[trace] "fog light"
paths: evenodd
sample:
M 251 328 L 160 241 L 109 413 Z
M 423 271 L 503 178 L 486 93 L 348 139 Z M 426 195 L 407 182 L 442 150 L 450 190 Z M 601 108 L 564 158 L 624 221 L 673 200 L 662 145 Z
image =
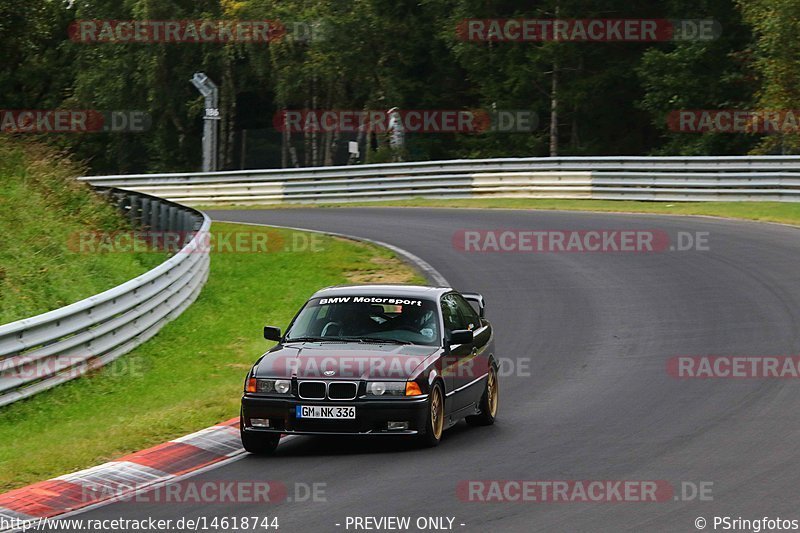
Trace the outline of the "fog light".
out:
M 256 418 L 252 418 L 251 417 L 250 422 L 251 427 L 258 427 L 265 428 L 269 427 L 269 419 Z
M 407 430 L 408 428 L 408 422 L 406 421 L 389 421 L 387 424 L 387 429 L 390 430 Z

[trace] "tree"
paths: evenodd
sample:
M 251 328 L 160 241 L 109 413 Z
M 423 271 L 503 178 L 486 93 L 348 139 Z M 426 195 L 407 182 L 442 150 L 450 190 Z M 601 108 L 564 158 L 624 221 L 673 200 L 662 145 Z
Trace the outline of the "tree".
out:
M 757 102 L 761 109 L 786 112 L 800 109 L 800 42 L 797 37 L 800 33 L 800 0 L 738 0 L 738 5 L 742 12 L 745 21 L 751 26 L 755 36 L 755 42 L 751 45 L 752 55 L 751 65 L 757 74 L 759 81 L 757 95 Z M 796 126 L 783 132 L 765 136 L 754 151 L 758 153 L 770 153 L 795 154 L 800 153 L 800 135 Z
M 649 114 L 653 123 L 660 133 L 652 152 L 658 154 L 715 155 L 728 155 L 745 153 L 758 143 L 758 136 L 746 133 L 696 133 L 671 131 L 668 125 L 669 114 L 680 110 L 751 109 L 754 103 L 754 92 L 757 88 L 756 81 L 747 68 L 747 48 L 751 35 L 734 6 L 725 0 L 689 1 L 678 0 L 668 3 L 666 15 L 677 18 L 691 12 L 693 18 L 714 18 L 720 25 L 722 33 L 717 39 L 704 41 L 686 41 L 665 43 L 646 51 L 636 71 L 645 93 L 638 103 L 638 107 Z

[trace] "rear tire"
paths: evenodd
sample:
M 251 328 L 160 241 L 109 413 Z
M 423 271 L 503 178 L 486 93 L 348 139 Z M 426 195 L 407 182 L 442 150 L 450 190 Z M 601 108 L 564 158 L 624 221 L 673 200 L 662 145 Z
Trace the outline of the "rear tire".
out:
M 472 426 L 486 426 L 494 424 L 499 403 L 499 390 L 496 367 L 492 366 L 488 375 L 486 388 L 479 404 L 480 414 L 466 417 L 465 419 L 468 424 Z
M 275 452 L 280 440 L 280 433 L 273 433 L 257 434 L 240 430 L 242 444 L 245 450 L 250 453 L 258 455 L 271 455 Z
M 428 413 L 425 428 L 425 433 L 418 435 L 418 443 L 423 447 L 435 447 L 440 443 L 444 427 L 444 396 L 441 385 L 437 381 L 432 388 L 428 401 Z

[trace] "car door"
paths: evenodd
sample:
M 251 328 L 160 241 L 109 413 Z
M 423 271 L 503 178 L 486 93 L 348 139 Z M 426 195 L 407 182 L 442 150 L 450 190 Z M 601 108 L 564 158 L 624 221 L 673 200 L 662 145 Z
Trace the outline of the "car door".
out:
M 473 331 L 474 340 L 469 356 L 465 356 L 460 363 L 460 373 L 459 386 L 462 399 L 459 403 L 466 405 L 479 402 L 485 388 L 484 378 L 488 374 L 490 353 L 489 348 L 492 335 L 491 327 L 488 321 L 482 320 L 471 304 L 461 294 L 453 294 L 455 301 L 466 325 L 466 329 Z
M 465 407 L 470 403 L 464 393 L 463 387 L 471 381 L 472 370 L 470 368 L 474 345 L 472 342 L 468 344 L 452 345 L 445 356 L 443 368 L 447 390 L 446 392 L 448 411 L 452 412 Z M 449 344 L 449 333 L 456 330 L 469 329 L 469 324 L 459 308 L 459 304 L 455 293 L 448 293 L 441 298 L 442 313 L 445 339 Z

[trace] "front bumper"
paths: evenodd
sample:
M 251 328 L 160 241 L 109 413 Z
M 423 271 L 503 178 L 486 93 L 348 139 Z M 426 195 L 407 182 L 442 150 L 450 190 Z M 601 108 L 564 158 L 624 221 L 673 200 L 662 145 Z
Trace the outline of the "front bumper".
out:
M 321 401 L 303 400 L 295 398 L 282 398 L 268 397 L 245 394 L 242 399 L 242 430 L 255 433 L 273 433 L 307 435 L 411 435 L 423 432 L 427 421 L 427 396 L 386 400 Z M 296 409 L 297 405 L 349 407 L 353 405 L 356 409 L 356 418 L 332 420 L 324 419 L 305 419 L 296 417 Z M 388 421 L 408 421 L 408 430 L 387 430 Z M 248 421 L 252 418 L 269 419 L 269 428 L 253 428 Z

